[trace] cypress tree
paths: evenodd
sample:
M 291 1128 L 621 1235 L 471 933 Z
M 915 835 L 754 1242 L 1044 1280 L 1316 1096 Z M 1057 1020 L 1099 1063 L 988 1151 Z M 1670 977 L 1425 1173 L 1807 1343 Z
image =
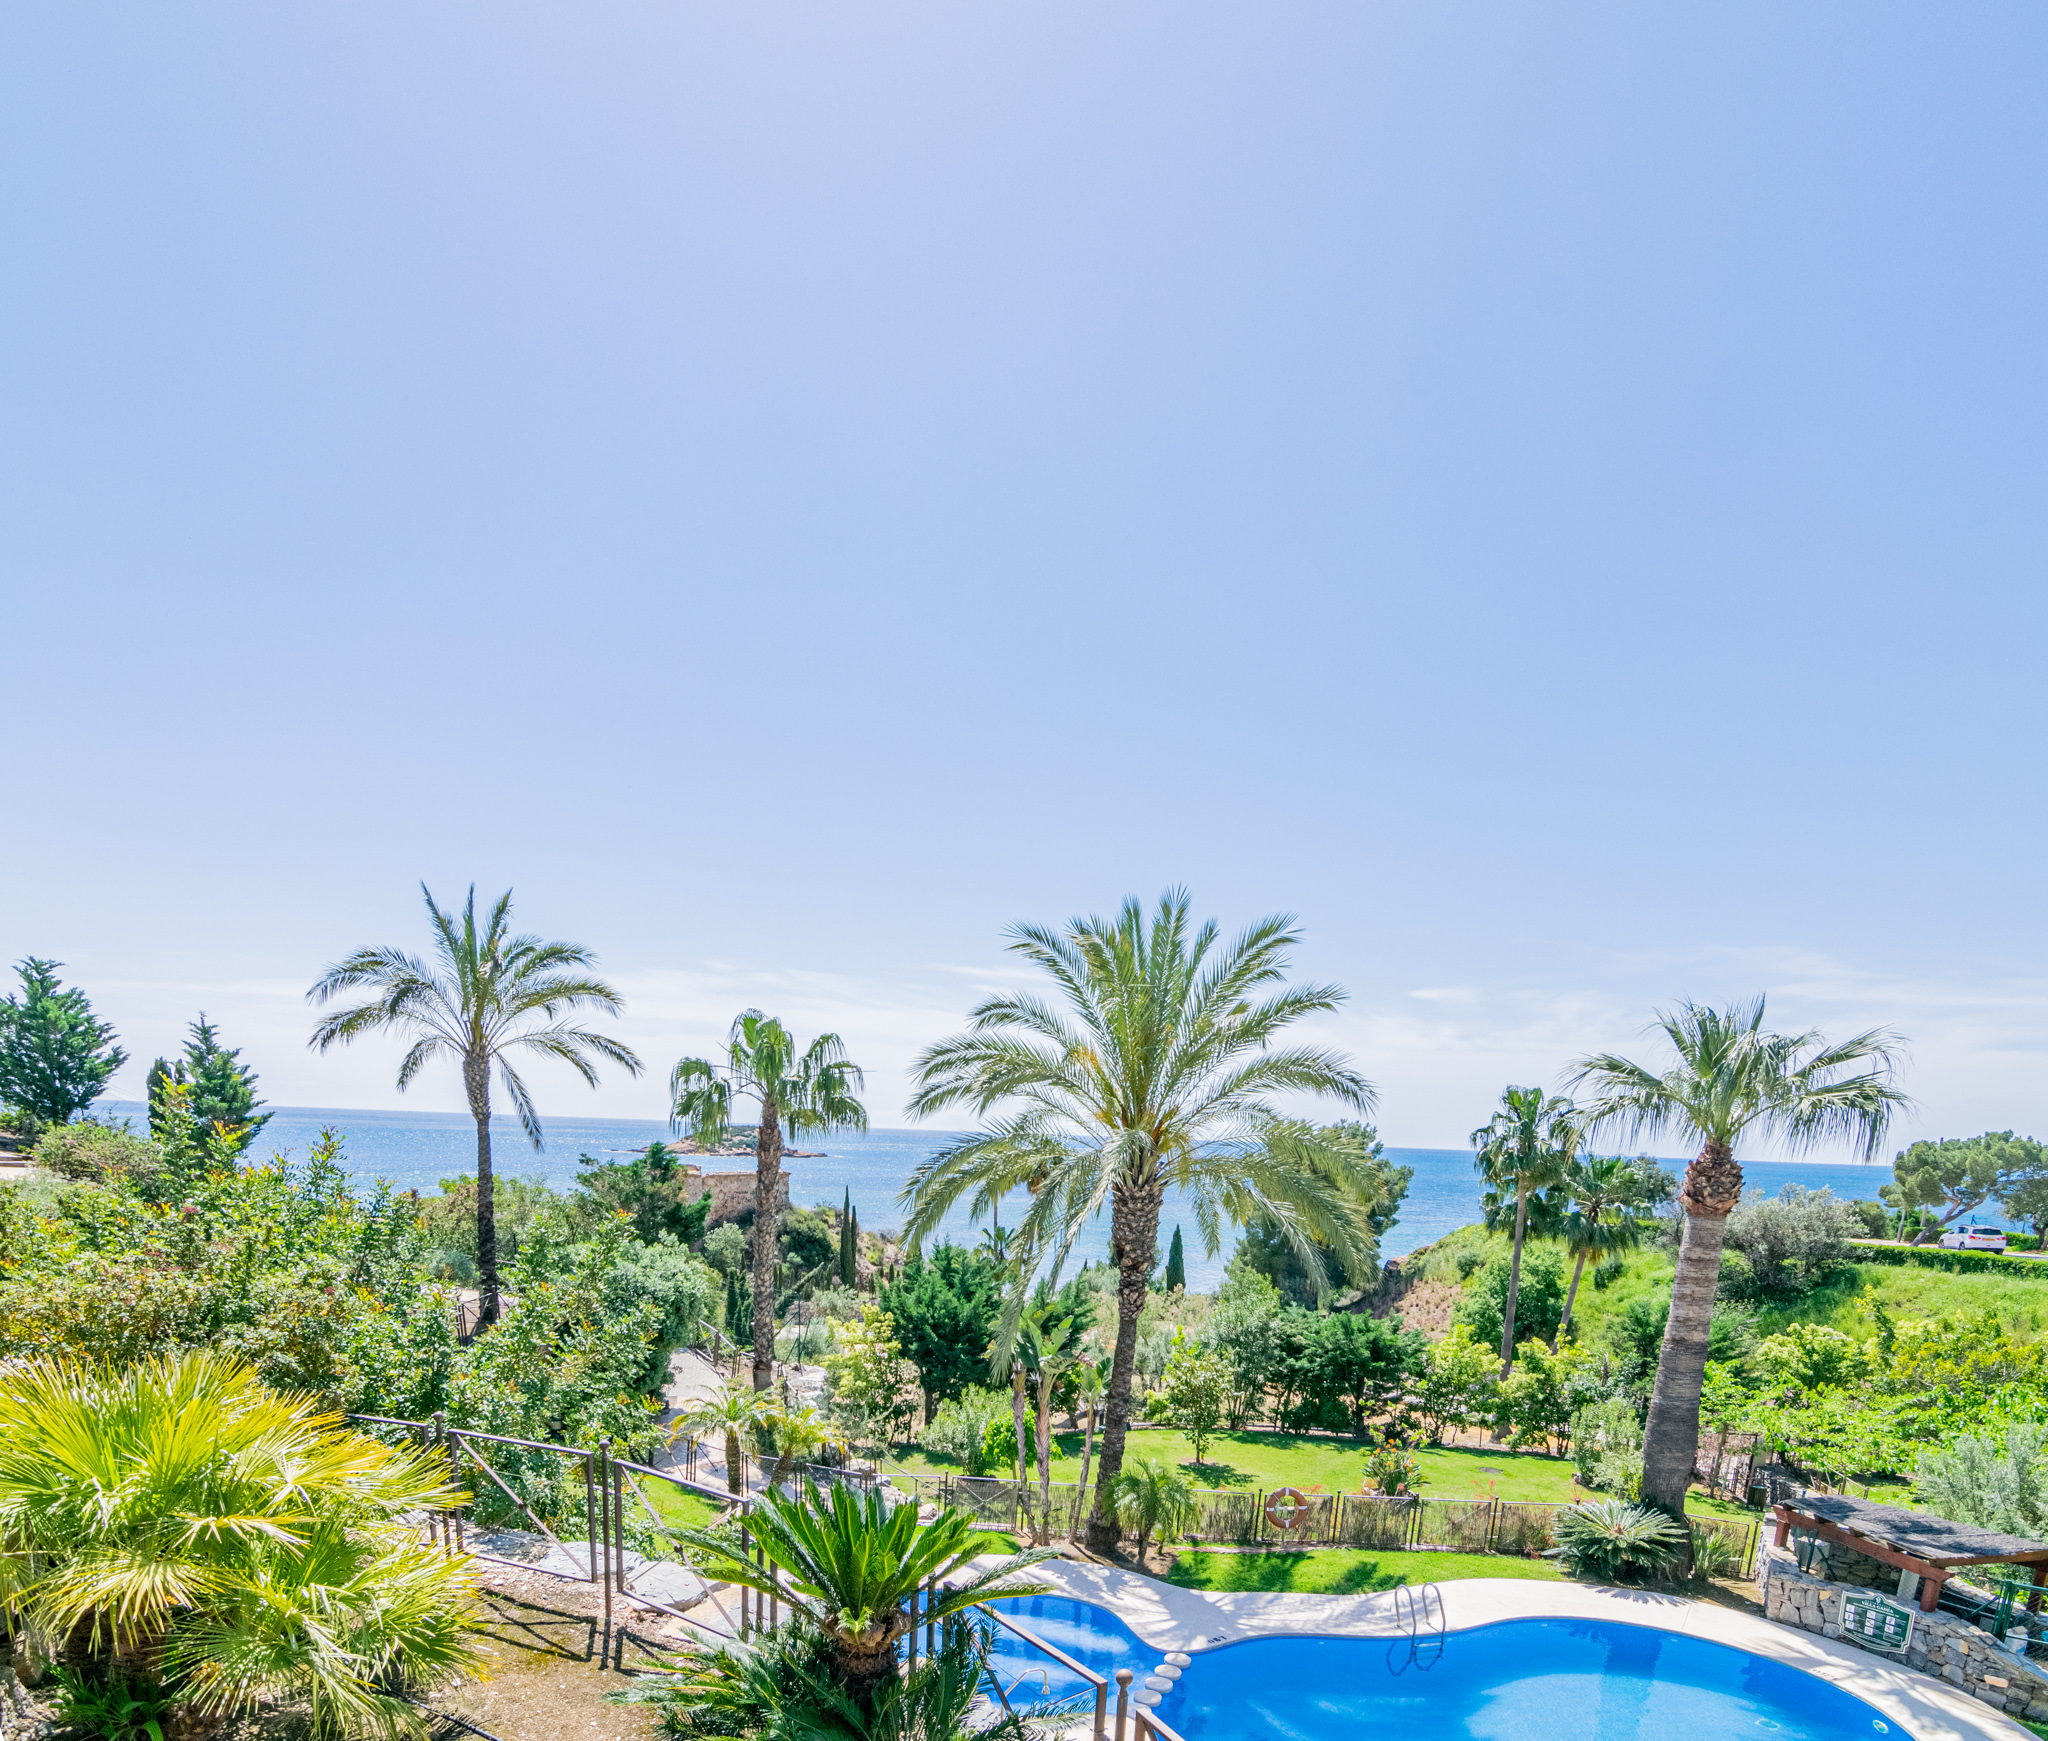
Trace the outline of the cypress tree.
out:
M 1164 1287 L 1169 1291 L 1178 1288 L 1184 1290 L 1186 1285 L 1183 1240 L 1181 1227 L 1177 1224 L 1174 1230 L 1164 1274 Z
M 853 1215 L 849 1187 L 845 1194 L 840 1225 L 839 1258 L 840 1280 L 843 1286 L 850 1288 L 854 1285 L 854 1267 L 856 1247 L 853 1225 Z

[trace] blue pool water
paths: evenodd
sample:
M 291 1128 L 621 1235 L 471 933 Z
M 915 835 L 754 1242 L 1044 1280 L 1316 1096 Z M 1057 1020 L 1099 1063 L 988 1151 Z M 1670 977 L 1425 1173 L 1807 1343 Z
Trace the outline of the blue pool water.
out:
M 1349 1741 L 1360 1735 L 1511 1741 L 1913 1741 L 1873 1707 L 1816 1677 L 1720 1644 L 1644 1626 L 1598 1621 L 1528 1618 L 1449 1633 L 1438 1651 L 1411 1655 L 1409 1640 L 1292 1637 L 1261 1639 L 1198 1653 L 1157 1712 L 1188 1741 Z M 1140 1684 L 1164 1653 L 1140 1642 L 1114 1613 L 1061 1596 L 1007 1604 L 1023 1625 L 1105 1676 L 1129 1666 Z M 1088 1684 L 1001 1630 L 997 1672 L 1030 1699 L 1088 1697 Z
M 1130 1668 L 1138 1685 L 1154 1669 L 1162 1653 L 1142 1643 L 1112 1612 L 1073 1598 L 1048 1595 L 998 1602 L 996 1606 L 1037 1637 L 1058 1648 L 1110 1682 L 1110 1697 L 1114 1698 L 1116 1669 Z M 1013 1703 L 1084 1700 L 1092 1706 L 1093 1689 L 1090 1684 L 1000 1626 L 992 1628 L 990 1664 Z

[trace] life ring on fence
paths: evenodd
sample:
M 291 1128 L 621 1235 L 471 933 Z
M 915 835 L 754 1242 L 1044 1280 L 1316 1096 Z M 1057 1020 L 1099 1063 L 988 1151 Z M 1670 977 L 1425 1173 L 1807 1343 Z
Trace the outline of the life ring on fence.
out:
M 1278 1530 L 1288 1534 L 1306 1525 L 1312 1508 L 1309 1498 L 1302 1490 L 1292 1487 L 1281 1487 L 1267 1497 L 1264 1507 L 1265 1518 Z

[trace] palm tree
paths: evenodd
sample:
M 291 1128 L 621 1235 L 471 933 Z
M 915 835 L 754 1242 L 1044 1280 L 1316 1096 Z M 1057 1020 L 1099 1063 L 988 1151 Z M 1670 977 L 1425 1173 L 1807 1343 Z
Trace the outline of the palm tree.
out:
M 1558 1187 L 1570 1207 L 1558 1231 L 1575 1259 L 1573 1272 L 1553 1352 L 1560 1348 L 1568 1335 L 1578 1287 L 1587 1261 L 1636 1247 L 1640 1240 L 1640 1226 L 1633 1212 L 1642 1199 L 1641 1172 L 1622 1156 L 1574 1158 L 1567 1167 Z
M 789 1497 L 771 1489 L 749 1513 L 746 1524 L 767 1563 L 758 1565 L 723 1532 L 679 1532 L 675 1539 L 704 1553 L 714 1576 L 780 1597 L 815 1622 L 830 1643 L 836 1680 L 864 1704 L 898 1673 L 898 1642 L 914 1623 L 908 1606 L 928 1584 L 931 1592 L 916 1618 L 937 1622 L 991 1600 L 1046 1593 L 1048 1585 L 1016 1576 L 1022 1569 L 1052 1556 L 1050 1550 L 1033 1550 L 969 1572 L 984 1543 L 979 1525 L 966 1514 L 948 1507 L 928 1525 L 919 1525 L 915 1504 L 887 1504 L 879 1486 L 858 1497 L 844 1484 L 834 1484 L 827 1498 L 806 1478 L 801 1493 Z
M 692 1399 L 675 1423 L 675 1433 L 702 1439 L 717 1433 L 723 1437 L 729 1491 L 737 1496 L 746 1492 L 745 1465 L 746 1445 L 756 1434 L 767 1413 L 761 1394 L 734 1382 L 722 1382 L 716 1390 Z
M 624 1005 L 611 985 L 586 973 L 595 957 L 580 945 L 509 934 L 510 890 L 497 901 L 479 930 L 473 884 L 461 915 L 442 911 L 422 883 L 434 939 L 435 967 L 394 948 L 363 948 L 327 970 L 306 995 L 318 1006 L 342 992 L 367 987 L 377 992 L 370 1001 L 319 1018 L 309 1045 L 319 1052 L 375 1031 L 396 1030 L 415 1038 L 400 1066 L 397 1085 L 403 1091 L 427 1062 L 443 1054 L 458 1060 L 477 1133 L 477 1249 L 481 1328 L 497 1321 L 500 1295 L 490 1131 L 490 1081 L 493 1064 L 535 1150 L 543 1148 L 543 1134 L 529 1091 L 506 1054 L 521 1048 L 566 1062 L 592 1087 L 598 1080 L 591 1053 L 639 1074 L 639 1057 L 622 1042 L 560 1020 L 562 1013 L 593 1005 L 616 1017 Z
M 1521 1258 L 1527 1231 L 1530 1194 L 1558 1184 L 1578 1142 L 1575 1110 L 1568 1099 L 1545 1096 L 1541 1089 L 1510 1087 L 1502 1094 L 1502 1107 L 1486 1125 L 1473 1132 L 1470 1140 L 1478 1151 L 1475 1167 L 1503 1201 L 1511 1192 L 1515 1200 L 1510 1276 L 1503 1318 L 1501 1377 L 1505 1379 L 1513 1367 Z
M 1140 1314 L 1148 1298 L 1162 1204 L 1169 1189 L 1186 1194 L 1212 1256 L 1224 1221 L 1266 1215 L 1281 1227 L 1319 1285 L 1325 1273 L 1318 1240 L 1341 1262 L 1363 1261 L 1368 1242 L 1360 1201 L 1373 1190 L 1357 1158 L 1304 1124 L 1280 1119 L 1269 1096 L 1323 1092 L 1369 1112 L 1374 1091 L 1338 1054 L 1272 1042 L 1294 1020 L 1336 1008 L 1343 994 L 1329 985 L 1275 990 L 1298 934 L 1290 917 L 1267 917 L 1223 947 L 1213 922 L 1192 929 L 1184 890 L 1164 896 L 1150 922 L 1134 898 L 1112 919 L 1075 919 L 1063 930 L 1021 925 L 1011 932 L 1011 949 L 1053 977 L 1063 1009 L 1025 993 L 997 996 L 972 1011 L 970 1031 L 931 1047 L 917 1060 L 911 1110 L 920 1118 L 964 1102 L 985 1118 L 1000 1103 L 1014 1108 L 940 1151 L 915 1172 L 904 1193 L 911 1239 L 931 1232 L 955 1201 L 971 1195 L 975 1214 L 992 1213 L 1010 1190 L 1030 1192 L 1029 1210 L 1013 1235 L 1013 1283 L 996 1337 L 1000 1347 L 1017 1333 L 1032 1276 L 1048 1258 L 1056 1271 L 1097 1212 L 1111 1209 L 1111 1256 L 1119 1271 L 1118 1322 L 1090 1544 L 1107 1552 L 1120 1535 L 1109 1495 L 1123 1463 Z
M 1148 1538 L 1157 1533 L 1162 1539 L 1188 1531 L 1199 1512 L 1192 1481 L 1183 1473 L 1156 1458 L 1143 1458 L 1132 1468 L 1120 1471 L 1111 1494 L 1115 1515 L 1122 1528 L 1137 1535 L 1139 1568 L 1145 1565 Z
M 419 1720 L 402 1694 L 421 1691 L 482 1660 L 469 1631 L 474 1586 L 467 1559 L 445 1555 L 420 1538 L 416 1519 L 465 1499 L 427 1452 L 389 1447 L 350 1430 L 309 1396 L 269 1392 L 246 1365 L 207 1349 L 102 1370 L 58 1358 L 22 1363 L 0 1374 L 0 1604 L 23 1615 L 43 1641 L 87 1640 L 119 1665 L 165 1671 L 204 1729 L 261 1701 L 304 1702 L 315 1734 L 411 1732 Z
M 1082 1493 L 1086 1493 L 1100 1402 L 1106 1390 L 1108 1361 L 1082 1361 L 1074 1369 L 1077 1410 L 1086 1407 L 1086 1420 L 1079 1486 Z M 1077 1506 L 1073 1527 L 1069 1531 L 1070 1542 L 1078 1536 L 1084 1515 Z
M 1628 1143 L 1666 1133 L 1701 1143 L 1677 1199 L 1686 1219 L 1645 1435 L 1643 1499 L 1680 1517 L 1698 1443 L 1699 1403 L 1726 1219 L 1742 1199 L 1743 1175 L 1734 1153 L 1736 1142 L 1749 1133 L 1776 1138 L 1796 1152 L 1827 1142 L 1848 1142 L 1864 1161 L 1880 1153 L 1890 1118 L 1911 1102 L 1892 1082 L 1901 1046 L 1895 1035 L 1877 1029 L 1831 1044 L 1815 1032 L 1776 1034 L 1764 1029 L 1765 999 L 1761 997 L 1723 1012 L 1689 1003 L 1659 1014 L 1652 1026 L 1669 1040 L 1673 1056 L 1662 1074 L 1611 1053 L 1588 1056 L 1576 1064 L 1570 1086 L 1596 1095 L 1584 1113 L 1587 1129 L 1615 1130 Z
M 770 1388 L 773 1371 L 778 1204 L 784 1127 L 792 1134 L 867 1129 L 867 1114 L 857 1096 L 865 1085 L 861 1069 L 847 1059 L 843 1043 L 836 1034 L 823 1034 L 801 1053 L 782 1023 L 750 1009 L 734 1019 L 723 1064 L 688 1057 L 678 1062 L 671 1075 L 672 1121 L 709 1151 L 724 1140 L 736 1098 L 755 1098 L 760 1108 L 755 1147 L 757 1168 L 752 1258 L 752 1380 L 757 1392 Z
M 1034 1444 L 1039 1481 L 1040 1515 L 1034 1527 L 1034 1538 L 1040 1546 L 1050 1539 L 1051 1397 L 1060 1380 L 1083 1363 L 1082 1340 L 1094 1322 L 1093 1294 L 1078 1279 L 1055 1293 L 1049 1279 L 1040 1280 L 1008 1351 L 992 1351 L 992 1375 L 1001 1378 L 1007 1369 L 1013 1385 L 1013 1412 L 1018 1440 L 1020 1488 L 1029 1478 L 1024 1464 Z M 1024 1393 L 1027 1381 L 1035 1388 L 1035 1431 L 1028 1439 L 1024 1429 Z

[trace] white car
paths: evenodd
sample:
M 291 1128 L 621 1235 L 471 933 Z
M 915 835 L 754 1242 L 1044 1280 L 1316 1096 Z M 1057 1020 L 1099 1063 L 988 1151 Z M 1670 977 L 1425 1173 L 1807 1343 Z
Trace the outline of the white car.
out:
M 1938 1243 L 1942 1248 L 1964 1250 L 2003 1252 L 2007 1249 L 2007 1235 L 1998 1227 L 1973 1225 L 1953 1229 L 1941 1236 Z

